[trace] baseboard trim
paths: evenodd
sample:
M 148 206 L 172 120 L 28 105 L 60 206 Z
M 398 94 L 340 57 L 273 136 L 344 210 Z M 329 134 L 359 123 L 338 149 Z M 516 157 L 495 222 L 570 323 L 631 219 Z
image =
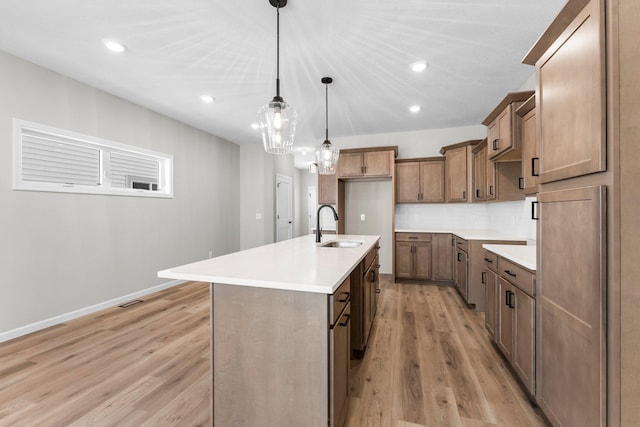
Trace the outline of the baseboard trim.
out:
M 4 332 L 0 332 L 0 343 L 8 341 L 40 330 L 102 310 L 138 298 L 184 283 L 186 282 L 182 280 L 174 280 L 149 288 L 107 301 L 67 313 L 56 316 L 11 330 Z

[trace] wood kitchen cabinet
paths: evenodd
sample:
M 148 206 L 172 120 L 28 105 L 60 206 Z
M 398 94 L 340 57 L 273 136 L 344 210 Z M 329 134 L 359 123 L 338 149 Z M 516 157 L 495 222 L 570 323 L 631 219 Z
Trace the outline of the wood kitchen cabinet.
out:
M 318 205 L 327 204 L 336 205 L 338 200 L 338 190 L 339 184 L 338 179 L 336 174 L 326 175 L 318 174 Z
M 454 284 L 466 302 L 469 298 L 469 276 L 468 272 L 469 268 L 468 261 L 469 256 L 467 251 L 463 250 L 460 246 L 456 245 L 455 251 L 454 268 L 455 276 Z
M 377 310 L 377 304 L 379 292 L 379 245 L 377 242 L 375 247 L 371 249 L 357 267 L 352 272 L 350 276 L 351 280 L 351 293 L 350 297 L 352 310 L 351 324 L 351 344 L 352 354 L 357 358 L 363 357 L 368 341 L 371 329 Z
M 427 280 L 431 279 L 431 259 L 432 255 L 431 240 L 431 234 L 427 233 L 396 233 L 395 254 L 395 275 L 397 279 Z
M 498 287 L 497 260 L 497 256 L 486 250 L 484 252 L 485 271 L 483 272 L 482 281 L 485 286 L 485 326 L 492 340 L 497 341 L 498 321 L 498 309 L 499 305 L 498 298 L 499 294 Z
M 372 178 L 391 177 L 394 164 L 394 159 L 397 154 L 397 147 L 376 147 L 378 148 L 352 149 L 340 150 L 338 169 L 338 178 L 342 179 L 349 178 Z
M 472 201 L 473 185 L 473 158 L 472 149 L 482 140 L 471 140 L 447 146 L 441 148 L 440 153 L 445 155 L 445 195 L 447 203 L 468 203 Z
M 452 245 L 452 235 L 445 233 L 432 233 L 432 263 L 431 267 L 432 271 L 432 280 L 437 281 L 450 282 L 453 280 L 452 265 L 453 256 Z
M 432 157 L 430 158 L 396 160 L 396 203 L 445 203 L 445 157 Z
M 522 154 L 522 185 L 525 195 L 535 195 L 538 191 L 538 182 L 537 182 L 539 167 L 538 143 L 537 134 L 535 99 L 535 95 L 522 104 L 516 111 L 520 118 Z
M 472 149 L 473 157 L 473 202 L 481 202 L 486 201 L 487 164 L 487 138 Z
M 515 112 L 518 107 L 535 93 L 534 91 L 511 92 L 502 100 L 482 123 L 483 125 L 487 126 L 487 140 L 488 148 L 487 157 L 493 161 L 516 161 L 521 160 L 521 148 L 519 118 Z

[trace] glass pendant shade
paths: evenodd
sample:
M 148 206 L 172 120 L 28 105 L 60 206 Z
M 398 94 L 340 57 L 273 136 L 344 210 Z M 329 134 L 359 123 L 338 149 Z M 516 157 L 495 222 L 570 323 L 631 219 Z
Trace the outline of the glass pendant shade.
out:
M 297 112 L 292 108 L 283 100 L 278 100 L 274 100 L 262 106 L 258 111 L 259 127 L 261 131 L 264 148 L 267 153 L 274 154 L 287 154 L 292 151 L 297 119 Z
M 318 173 L 322 175 L 330 175 L 336 173 L 336 168 L 339 155 L 339 149 L 333 146 L 329 140 L 325 140 L 323 144 L 320 146 L 316 152 L 316 161 L 318 169 Z

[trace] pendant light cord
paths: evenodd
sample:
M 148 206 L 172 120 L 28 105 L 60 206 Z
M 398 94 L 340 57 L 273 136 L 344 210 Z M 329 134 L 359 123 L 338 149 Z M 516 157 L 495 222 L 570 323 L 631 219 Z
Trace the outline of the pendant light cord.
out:
M 280 89 L 279 68 L 279 13 L 280 3 L 278 0 L 277 5 L 277 68 L 276 89 L 276 97 L 279 101 L 280 99 Z
M 325 83 L 326 94 L 325 105 L 325 121 L 326 127 L 325 138 L 326 140 L 330 139 L 328 137 L 328 85 L 329 84 Z

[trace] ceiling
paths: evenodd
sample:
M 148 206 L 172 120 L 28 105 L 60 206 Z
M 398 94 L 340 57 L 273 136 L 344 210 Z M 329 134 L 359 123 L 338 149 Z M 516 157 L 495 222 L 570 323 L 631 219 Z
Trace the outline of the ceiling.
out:
M 519 62 L 566 2 L 563 0 L 291 0 L 280 12 L 281 58 L 281 95 L 298 113 L 298 125 L 294 144 L 298 151 L 318 144 L 324 139 L 325 89 L 320 80 L 324 75 L 335 78 L 329 89 L 329 133 L 331 137 L 478 125 L 508 92 L 516 90 L 533 74 L 533 69 Z M 252 129 L 258 108 L 275 96 L 276 42 L 276 11 L 267 0 L 27 0 L 1 0 L 0 5 L 0 49 L 239 144 L 262 143 L 259 131 Z M 101 42 L 106 37 L 123 42 L 128 49 L 120 55 L 107 51 Z M 429 67 L 422 73 L 412 72 L 409 64 L 425 59 Z M 200 100 L 201 94 L 210 94 L 216 101 L 207 105 Z M 408 106 L 418 104 L 423 108 L 417 113 L 409 113 Z

